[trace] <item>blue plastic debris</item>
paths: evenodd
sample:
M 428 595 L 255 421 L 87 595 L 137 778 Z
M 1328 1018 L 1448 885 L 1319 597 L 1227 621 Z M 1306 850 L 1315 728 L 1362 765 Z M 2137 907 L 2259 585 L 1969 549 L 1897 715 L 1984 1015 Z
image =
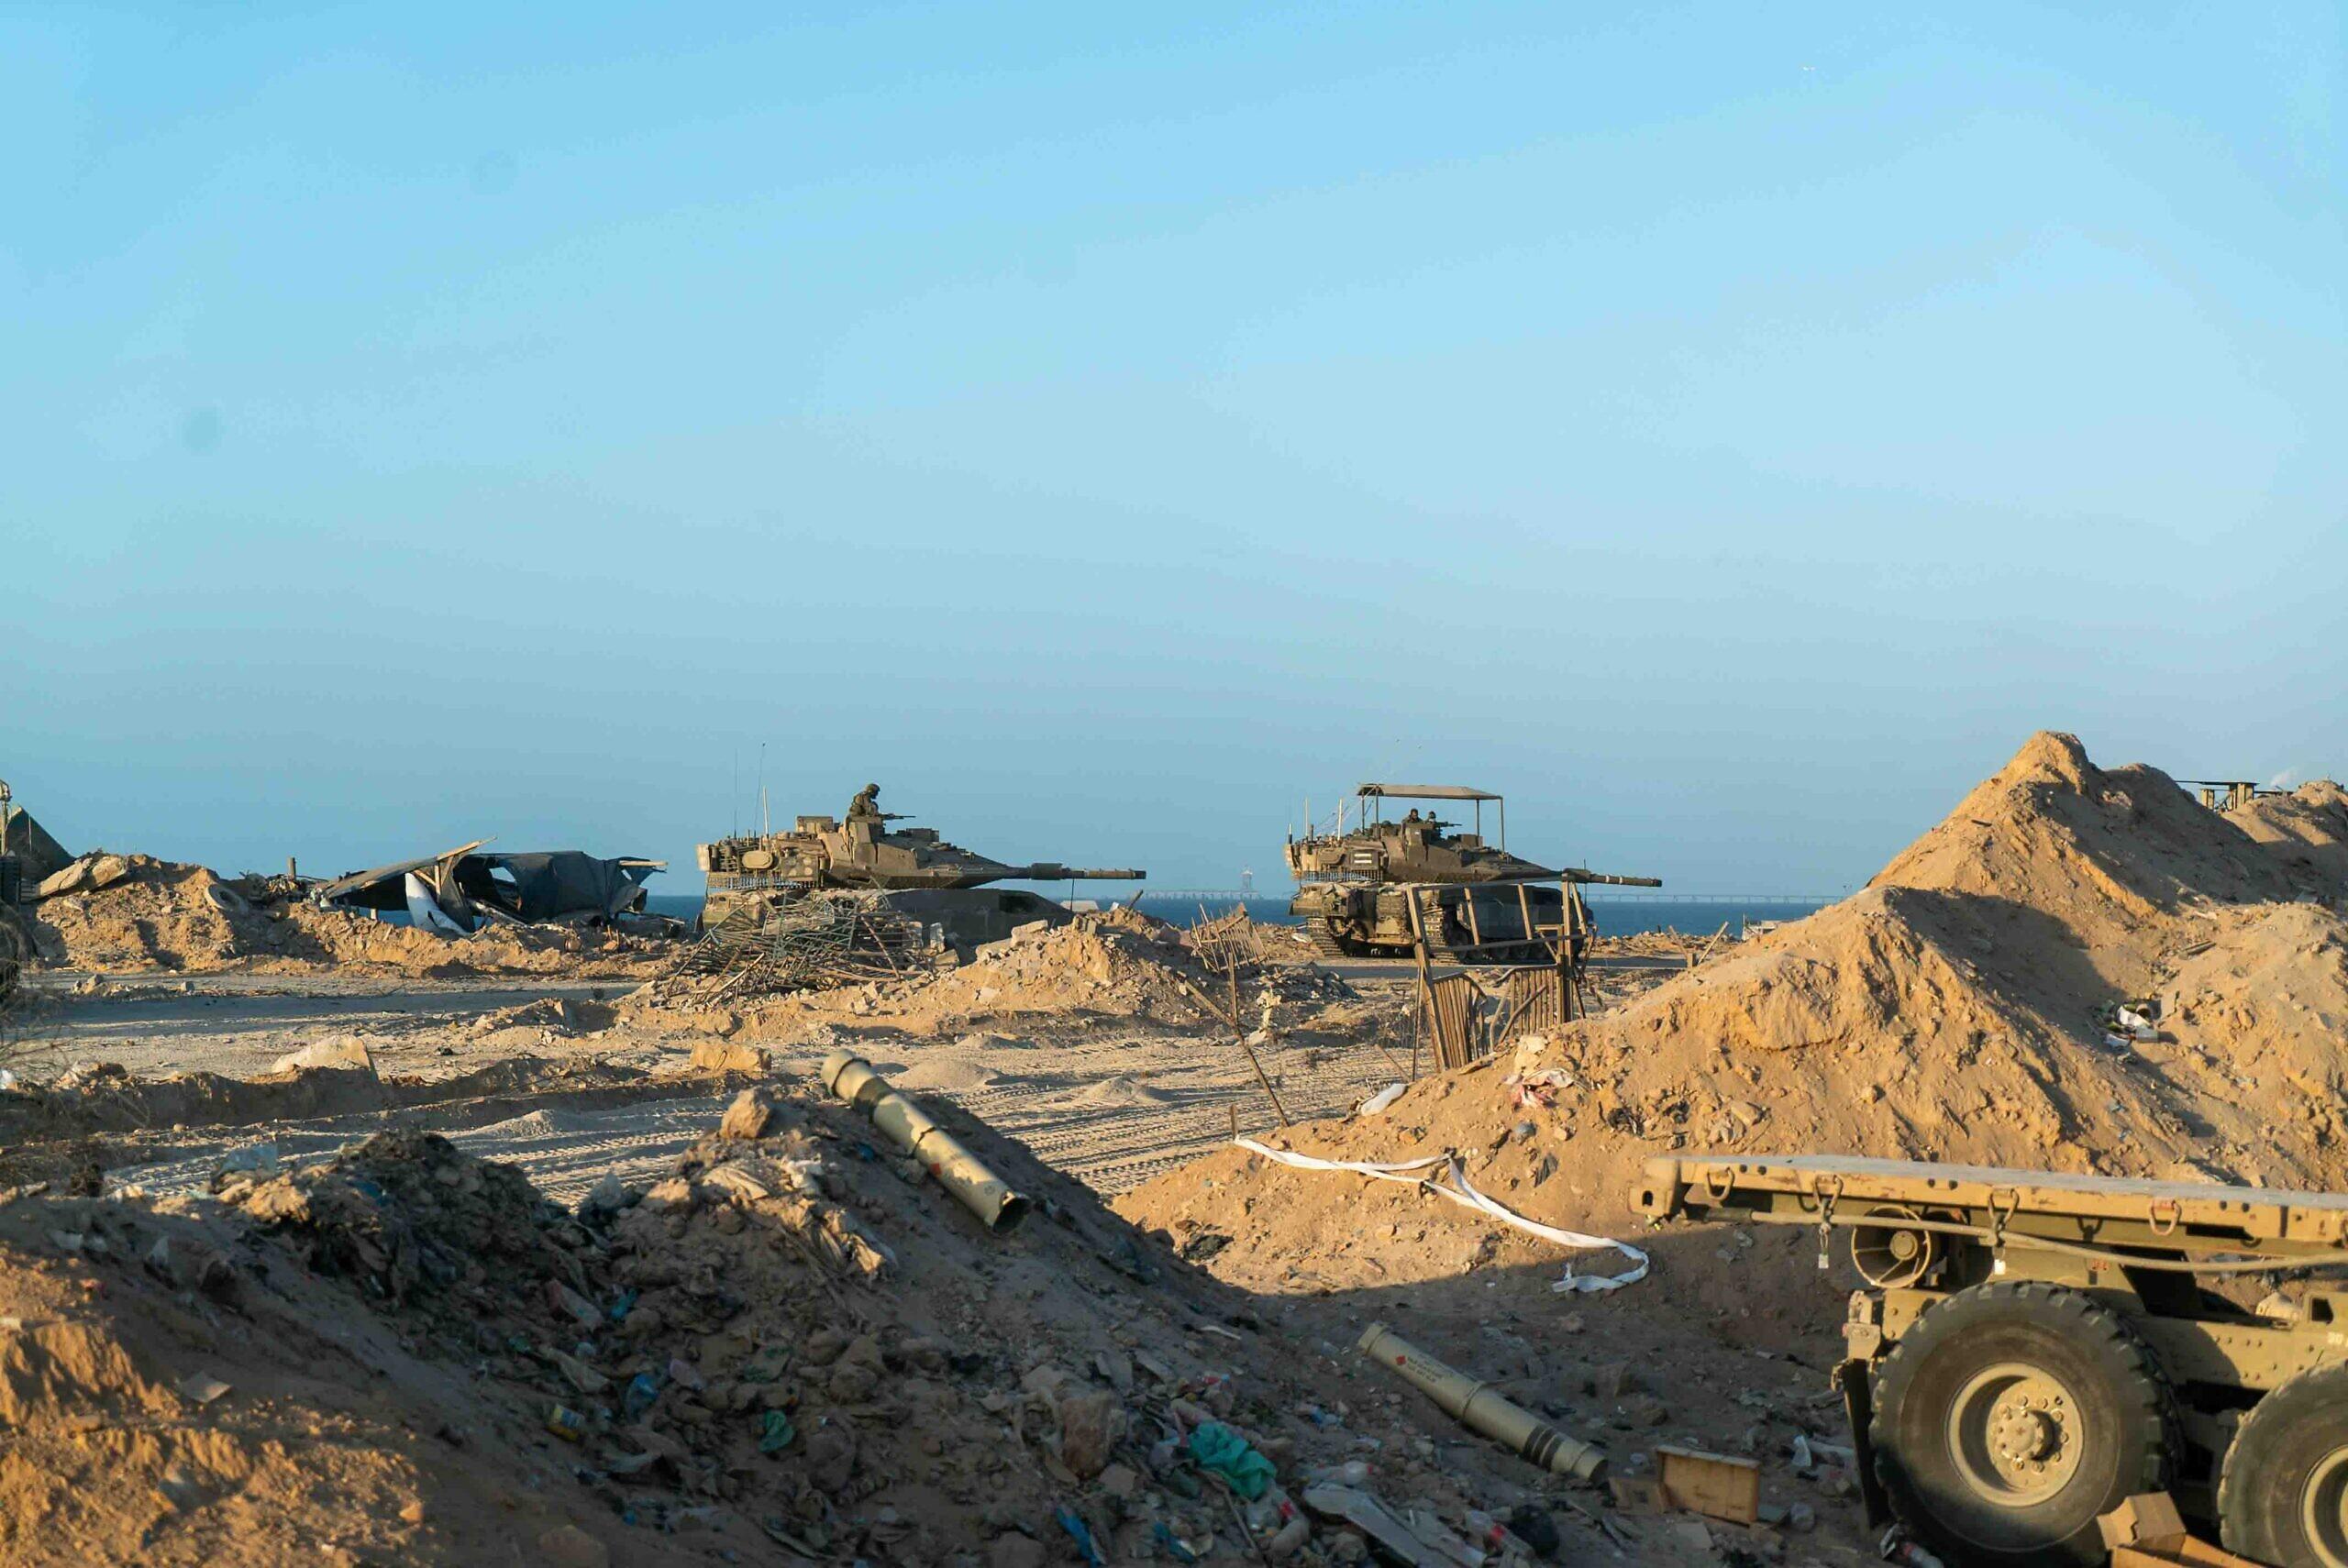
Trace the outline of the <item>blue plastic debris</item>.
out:
M 1057 1512 L 1056 1519 L 1075 1542 L 1085 1562 L 1094 1568 L 1106 1568 L 1105 1559 L 1086 1521 L 1069 1507 L 1063 1506 Z

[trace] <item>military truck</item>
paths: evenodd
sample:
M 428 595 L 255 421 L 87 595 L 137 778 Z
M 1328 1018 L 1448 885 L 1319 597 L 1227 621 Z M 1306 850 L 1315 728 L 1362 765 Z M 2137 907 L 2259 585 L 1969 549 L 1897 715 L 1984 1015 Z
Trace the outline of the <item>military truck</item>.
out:
M 1357 786 L 1357 826 L 1347 829 L 1341 811 L 1336 832 L 1289 837 L 1283 854 L 1298 886 L 1290 907 L 1317 951 L 1326 957 L 1408 955 L 1423 939 L 1431 956 L 1453 963 L 1550 963 L 1556 941 L 1568 944 L 1576 967 L 1595 928 L 1578 887 L 1591 884 L 1660 887 L 1660 879 L 1544 867 L 1506 851 L 1505 802 L 1501 795 L 1464 786 L 1367 783 Z M 1456 801 L 1472 807 L 1471 831 L 1412 806 L 1398 819 L 1387 816 L 1388 801 Z M 1483 808 L 1493 806 L 1501 842 L 1488 845 L 1483 835 Z
M 1848 1298 L 1845 1360 L 1838 1369 L 1871 1514 L 1889 1513 L 1952 1565 L 2070 1568 L 2107 1557 L 2097 1519 L 2135 1494 L 2170 1490 L 2186 1518 L 2214 1525 L 2229 1551 L 2277 1568 L 2348 1568 L 2348 1294 L 2312 1288 L 2295 1305 L 2272 1295 L 2254 1311 L 2204 1287 L 2202 1280 L 2336 1269 L 2348 1263 L 2348 1196 L 1827 1155 L 1749 1155 L 1647 1161 L 1632 1203 L 1645 1216 L 1801 1225 L 1818 1231 L 1822 1269 L 1838 1229 L 1864 1286 Z
M 991 888 L 1001 881 L 1140 880 L 1147 874 L 1139 868 L 1072 867 L 1054 862 L 1006 865 L 945 841 L 935 828 L 890 826 L 906 818 L 878 810 L 879 786 L 869 784 L 856 795 L 845 818 L 800 814 L 789 831 L 732 836 L 698 846 L 697 861 L 707 876 L 708 890 L 702 919 L 705 930 L 738 915 L 737 923 L 762 922 L 765 913 L 816 889 L 880 889 L 892 911 L 940 928 L 947 944 L 962 950 L 1005 936 L 1017 927 L 1039 921 L 1062 924 L 1073 918 L 1058 902 L 1029 890 Z

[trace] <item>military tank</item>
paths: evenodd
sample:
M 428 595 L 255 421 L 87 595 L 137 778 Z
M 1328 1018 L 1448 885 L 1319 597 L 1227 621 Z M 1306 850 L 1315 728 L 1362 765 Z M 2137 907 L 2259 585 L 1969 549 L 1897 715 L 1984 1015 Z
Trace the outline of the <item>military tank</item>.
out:
M 1504 800 L 1501 795 L 1463 786 L 1370 783 L 1357 787 L 1359 825 L 1347 830 L 1341 812 L 1337 832 L 1290 837 L 1283 852 L 1298 888 L 1290 907 L 1318 952 L 1326 957 L 1407 956 L 1423 935 L 1430 956 L 1455 963 L 1519 964 L 1553 962 L 1559 939 L 1567 943 L 1569 963 L 1578 971 L 1595 928 L 1578 887 L 1592 884 L 1660 887 L 1660 879 L 1543 867 L 1506 851 Z M 1397 800 L 1466 803 L 1474 812 L 1471 831 L 1413 807 L 1399 819 L 1386 816 L 1385 802 Z M 1486 843 L 1481 820 L 1487 803 L 1496 810 L 1501 843 Z
M 755 921 L 814 890 L 866 889 L 885 891 L 892 911 L 943 929 L 944 939 L 960 951 L 1009 935 L 1014 928 L 1041 921 L 1058 925 L 1073 917 L 1057 902 L 1029 890 L 991 888 L 1002 881 L 1140 880 L 1147 874 L 1137 868 L 1072 867 L 1053 861 L 1007 865 L 944 840 L 935 828 L 890 826 L 906 818 L 878 810 L 879 787 L 869 784 L 853 798 L 845 819 L 801 814 L 787 832 L 732 836 L 699 846 L 697 859 L 709 882 L 702 921 L 706 930 L 741 912 Z

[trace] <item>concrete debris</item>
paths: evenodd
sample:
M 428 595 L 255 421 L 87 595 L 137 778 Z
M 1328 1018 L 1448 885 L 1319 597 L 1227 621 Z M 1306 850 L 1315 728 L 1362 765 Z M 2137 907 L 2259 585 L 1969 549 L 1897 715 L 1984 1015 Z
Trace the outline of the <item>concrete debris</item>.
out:
M 103 852 L 94 852 L 79 857 L 61 869 L 39 880 L 33 894 L 36 901 L 100 890 L 128 879 L 134 873 L 134 858 Z

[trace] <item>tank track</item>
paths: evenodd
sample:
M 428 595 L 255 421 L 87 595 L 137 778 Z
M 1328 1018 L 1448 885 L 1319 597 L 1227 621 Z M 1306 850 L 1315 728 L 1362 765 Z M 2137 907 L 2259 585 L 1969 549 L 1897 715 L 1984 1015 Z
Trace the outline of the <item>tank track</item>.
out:
M 1344 939 L 1338 933 L 1334 922 L 1325 919 L 1307 919 L 1302 927 L 1317 956 L 1340 959 L 1350 955 Z

